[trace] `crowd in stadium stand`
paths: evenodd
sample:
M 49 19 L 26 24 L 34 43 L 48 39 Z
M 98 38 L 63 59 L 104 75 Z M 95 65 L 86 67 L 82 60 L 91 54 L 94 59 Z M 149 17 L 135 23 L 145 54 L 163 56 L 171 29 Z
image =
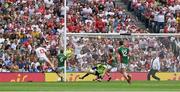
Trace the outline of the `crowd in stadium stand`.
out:
M 136 26 L 136 20 L 132 19 L 130 15 L 126 14 L 126 11 L 120 7 L 115 7 L 116 4 L 115 4 L 114 0 L 67 0 L 67 4 L 68 6 L 66 7 L 67 11 L 67 24 L 68 32 L 86 32 L 107 33 L 126 33 L 143 32 L 146 30 L 143 30 Z M 1 6 L 0 10 L 1 14 L 0 19 L 2 20 L 1 23 L 1 31 L 3 32 L 7 32 L 10 30 L 17 32 L 18 31 L 34 31 L 34 30 L 39 32 L 44 31 L 43 33 L 52 32 L 50 33 L 62 32 L 61 29 L 63 28 L 64 22 L 64 10 L 65 8 L 63 3 L 62 0 L 1 0 Z
M 68 14 L 68 22 L 67 24 L 68 32 L 84 32 L 107 33 L 139 33 L 146 32 L 145 30 L 141 29 L 135 25 L 135 20 L 131 18 L 131 16 L 127 14 L 125 10 L 120 7 L 115 7 L 113 0 L 99 0 L 99 2 L 91 0 L 68 0 L 68 6 L 64 8 L 62 0 L 0 0 L 0 66 L 0 72 L 52 72 L 51 68 L 45 63 L 40 62 L 35 55 L 35 46 L 40 43 L 44 45 L 48 50 L 50 54 L 49 57 L 52 62 L 56 65 L 57 61 L 56 57 L 58 52 L 62 45 L 62 38 L 58 36 L 63 33 L 64 18 L 64 9 L 67 8 Z M 162 52 L 169 59 L 165 59 L 166 61 L 162 63 L 163 66 L 161 70 L 164 71 L 180 71 L 180 58 L 179 53 L 180 49 L 180 40 L 177 36 L 177 38 L 166 38 L 159 40 L 151 38 L 141 39 L 134 39 L 130 40 L 130 48 L 132 52 L 131 62 L 129 66 L 129 71 L 141 71 L 139 72 L 147 71 L 150 67 L 150 60 L 154 57 L 153 53 Z M 67 70 L 70 72 L 86 71 L 88 67 L 92 65 L 97 62 L 104 62 L 107 57 L 107 52 L 109 48 L 117 49 L 118 45 L 118 41 L 114 39 L 102 39 L 96 38 L 92 39 L 84 38 L 69 37 L 68 42 L 67 50 L 66 52 L 68 56 Z M 116 68 L 113 69 L 116 71 Z M 142 56 L 135 56 L 140 55 Z
M 144 22 L 146 27 L 147 28 L 151 30 L 150 32 L 157 33 L 163 32 L 164 33 L 179 33 L 180 31 L 180 1 L 178 0 L 129 0 L 129 2 L 126 1 L 128 0 L 123 0 L 124 2 L 128 4 L 128 10 L 130 11 L 134 11 L 134 13 L 138 18 L 140 20 Z

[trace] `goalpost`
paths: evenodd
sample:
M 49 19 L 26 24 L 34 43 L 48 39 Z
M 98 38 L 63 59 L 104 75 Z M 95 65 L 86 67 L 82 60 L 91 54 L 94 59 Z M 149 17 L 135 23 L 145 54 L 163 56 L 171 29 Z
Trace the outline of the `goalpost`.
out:
M 67 44 L 67 38 L 71 37 L 84 38 L 89 39 L 87 40 L 91 39 L 90 43 L 91 42 L 93 43 L 95 42 L 91 40 L 94 39 L 92 40 L 96 40 L 96 39 L 101 41 L 102 39 L 102 42 L 105 38 L 105 40 L 109 39 L 108 40 L 113 42 L 114 43 L 116 41 L 124 39 L 122 38 L 130 39 L 128 40 L 132 43 L 137 43 L 135 42 L 133 41 L 137 41 L 144 40 L 148 42 L 150 40 L 148 39 L 153 39 L 157 47 L 152 48 L 154 49 L 154 53 L 158 53 L 160 51 L 156 51 L 156 50 L 159 44 L 160 47 L 162 44 L 162 48 L 161 47 L 158 49 L 162 49 L 163 47 L 163 45 L 166 49 L 167 46 L 165 45 L 171 46 L 169 47 L 173 49 L 172 52 L 172 53 L 180 55 L 180 33 L 157 33 L 159 34 L 155 33 L 134 33 L 128 34 L 112 33 L 66 33 L 63 38 L 64 38 L 64 44 L 65 50 L 66 52 L 66 46 L 65 44 Z M 64 76 L 66 80 L 65 81 L 67 80 L 66 70 L 67 65 L 65 63 L 65 72 Z M 145 51 L 144 49 L 144 53 L 146 50 L 149 51 L 149 47 L 148 49 L 146 45 Z M 139 58 L 136 60 L 138 60 L 143 57 L 140 56 L 135 58 Z M 135 45 L 140 45 L 138 44 L 132 44 Z M 154 45 L 152 44 L 147 44 L 150 45 Z M 99 45 L 101 44 L 97 43 L 95 44 L 99 44 Z M 175 47 L 173 47 L 174 45 L 175 43 Z M 140 48 L 142 47 L 137 47 Z M 139 54 L 138 52 L 137 55 Z M 142 54 L 141 52 L 140 54 Z
M 64 42 L 64 47 L 63 45 L 64 49 L 64 54 L 66 51 L 66 47 L 67 39 L 66 41 L 67 29 L 67 11 L 66 6 L 67 8 L 66 1 L 67 0 L 64 0 L 64 40 L 63 38 Z M 64 67 L 64 77 L 65 83 L 67 79 L 66 78 L 66 62 L 65 60 Z

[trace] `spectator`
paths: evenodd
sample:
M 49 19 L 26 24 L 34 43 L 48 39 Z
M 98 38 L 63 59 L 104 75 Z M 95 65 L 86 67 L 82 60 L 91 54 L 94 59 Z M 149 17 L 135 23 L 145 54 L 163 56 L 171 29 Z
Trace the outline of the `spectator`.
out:
M 160 31 L 160 29 L 164 28 L 165 15 L 164 15 L 162 11 L 161 10 L 158 16 L 157 14 L 157 26 L 158 34 Z

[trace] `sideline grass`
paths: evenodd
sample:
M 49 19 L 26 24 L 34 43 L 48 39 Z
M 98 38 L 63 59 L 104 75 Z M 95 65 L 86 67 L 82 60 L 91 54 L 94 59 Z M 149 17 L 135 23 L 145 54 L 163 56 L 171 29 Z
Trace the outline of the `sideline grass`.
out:
M 34 83 L 0 83 L 0 91 L 5 91 L 3 92 L 12 91 L 10 92 L 14 91 L 19 92 L 19 91 L 23 92 L 27 91 L 31 92 L 32 91 L 37 91 L 42 92 L 46 91 L 53 92 L 57 91 L 58 92 L 71 92 L 75 91 L 77 92 L 81 91 L 96 92 L 103 92 L 105 91 L 110 92 L 114 91 L 118 92 L 122 91 L 123 92 L 132 91 L 136 92 L 141 91 L 152 92 L 161 92 L 159 91 L 168 92 L 180 92 L 180 81 L 135 81 L 130 85 L 125 82 L 118 81 L 114 81 L 112 82 L 69 82 L 65 83 L 55 82 Z

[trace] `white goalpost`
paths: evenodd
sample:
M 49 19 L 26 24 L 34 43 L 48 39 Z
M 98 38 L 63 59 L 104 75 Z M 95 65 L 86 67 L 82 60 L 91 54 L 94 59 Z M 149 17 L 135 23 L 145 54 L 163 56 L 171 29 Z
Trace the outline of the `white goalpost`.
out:
M 64 0 L 64 40 L 63 38 L 64 42 L 64 47 L 63 45 L 64 49 L 64 54 L 66 51 L 66 47 L 67 41 L 66 37 L 67 33 L 67 18 L 66 20 L 67 16 L 67 11 L 66 6 L 67 8 L 66 1 L 67 0 Z M 64 80 L 66 83 L 67 78 L 66 80 L 66 65 L 67 67 L 66 62 L 65 60 L 64 67 Z

